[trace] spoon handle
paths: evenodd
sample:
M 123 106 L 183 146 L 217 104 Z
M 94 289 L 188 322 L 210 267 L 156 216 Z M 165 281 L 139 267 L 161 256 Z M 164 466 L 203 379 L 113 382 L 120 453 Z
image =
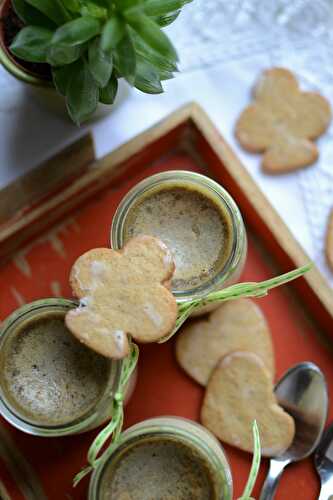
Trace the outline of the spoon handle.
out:
M 279 480 L 283 470 L 288 463 L 288 461 L 280 461 L 272 459 L 271 458 L 269 470 L 260 495 L 260 500 L 273 500 L 275 495 Z
M 332 476 L 324 482 L 322 482 L 320 493 L 320 495 L 318 498 L 318 500 L 333 500 L 333 476 Z

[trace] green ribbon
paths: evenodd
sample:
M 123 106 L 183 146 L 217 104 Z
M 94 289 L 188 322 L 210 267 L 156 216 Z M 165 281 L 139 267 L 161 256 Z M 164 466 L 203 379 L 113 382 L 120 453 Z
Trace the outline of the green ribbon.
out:
M 239 299 L 239 298 L 262 297 L 268 294 L 269 290 L 287 283 L 300 277 L 310 270 L 312 268 L 312 264 L 307 264 L 307 265 L 273 278 L 260 282 L 239 283 L 209 294 L 202 298 L 189 301 L 183 303 L 178 306 L 178 314 L 175 327 L 169 335 L 162 338 L 158 343 L 163 343 L 169 340 L 179 329 L 194 311 L 194 310 L 213 303 L 221 303 L 225 301 Z
M 252 428 L 254 446 L 252 463 L 249 475 L 248 480 L 243 493 L 239 500 L 251 500 L 251 494 L 255 484 L 258 474 L 260 466 L 261 458 L 261 450 L 260 437 L 258 428 L 256 420 L 254 420 Z
M 98 467 L 101 463 L 109 457 L 118 446 L 122 430 L 124 418 L 124 412 L 123 405 L 126 388 L 130 378 L 138 362 L 139 350 L 137 344 L 131 343 L 131 350 L 130 355 L 123 359 L 118 389 L 114 396 L 112 404 L 112 419 L 109 423 L 96 437 L 90 447 L 87 454 L 87 459 L 88 465 L 76 475 L 73 482 L 75 487 L 81 480 L 81 479 Z M 101 455 L 100 452 L 108 440 L 110 440 L 109 446 Z

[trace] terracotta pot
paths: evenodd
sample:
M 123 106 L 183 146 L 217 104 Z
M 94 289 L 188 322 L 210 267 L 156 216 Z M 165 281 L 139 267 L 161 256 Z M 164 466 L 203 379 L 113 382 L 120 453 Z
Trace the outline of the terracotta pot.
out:
M 0 22 L 0 64 L 14 77 L 27 85 L 27 90 L 32 97 L 44 108 L 64 118 L 70 119 L 67 111 L 65 98 L 57 93 L 53 85 L 52 81 L 33 72 L 24 67 L 13 57 L 5 43 L 4 38 L 4 24 Z M 96 111 L 91 120 L 95 120 L 103 117 L 109 114 L 128 94 L 128 86 L 121 80 L 119 84 L 118 94 L 114 105 L 106 105 L 99 103 Z M 11 0 L 0 0 L 0 19 L 4 19 L 8 14 L 11 4 Z
M 49 79 L 43 78 L 37 74 L 29 71 L 29 70 L 16 61 L 8 49 L 5 44 L 4 37 L 4 24 L 0 22 L 0 62 L 8 72 L 12 74 L 16 78 L 25 83 L 36 86 L 44 88 L 54 89 L 52 83 Z M 11 4 L 11 0 L 2 0 L 0 3 L 0 19 L 4 19 L 8 14 Z

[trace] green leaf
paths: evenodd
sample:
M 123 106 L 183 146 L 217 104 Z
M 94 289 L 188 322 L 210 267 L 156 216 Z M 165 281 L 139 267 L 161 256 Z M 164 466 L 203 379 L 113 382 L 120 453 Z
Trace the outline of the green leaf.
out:
M 80 12 L 81 4 L 80 0 L 62 0 L 63 5 L 71 12 L 74 13 L 78 13 Z
M 161 16 L 172 13 L 177 10 L 182 8 L 186 4 L 191 2 L 193 0 L 149 0 L 145 2 L 143 9 L 145 14 L 151 16 Z
M 154 18 L 155 22 L 161 27 L 165 27 L 170 25 L 171 24 L 177 19 L 180 13 L 180 10 L 169 14 L 165 15 Z
M 133 86 L 135 80 L 136 66 L 136 56 L 134 46 L 131 38 L 128 33 L 120 42 L 117 46 L 115 53 L 114 63 L 117 70 L 119 74 L 123 77 Z
M 115 49 L 118 44 L 126 34 L 126 27 L 124 22 L 120 18 L 116 17 L 112 17 L 105 25 L 102 31 L 101 40 L 101 47 L 104 52 L 109 52 L 114 49 Z
M 107 85 L 104 88 L 100 89 L 100 95 L 99 99 L 101 103 L 109 105 L 114 103 L 115 98 L 117 94 L 118 88 L 118 81 L 116 77 L 112 76 L 109 81 Z
M 15 11 L 19 18 L 27 25 L 39 26 L 52 29 L 56 26 L 49 18 L 44 15 L 38 10 L 31 6 L 32 5 L 27 4 L 25 0 L 12 0 L 12 4 Z
M 100 7 L 108 9 L 109 7 L 110 9 L 111 0 L 89 0 L 89 3 L 92 3 Z
M 101 26 L 99 21 L 95 18 L 88 16 L 83 16 L 66 23 L 62 26 L 57 29 L 53 35 L 52 44 L 65 46 L 69 47 L 73 47 L 81 44 L 89 40 L 98 34 L 100 31 Z
M 89 118 L 95 111 L 97 107 L 99 96 L 99 90 L 89 70 L 88 65 L 84 60 L 81 60 L 76 63 L 73 74 L 68 86 L 66 95 L 67 97 L 67 108 L 71 118 L 78 125 Z
M 117 8 L 118 9 L 123 12 L 128 9 L 132 8 L 143 3 L 145 1 L 143 0 L 114 0 L 114 2 Z
M 10 49 L 14 55 L 30 62 L 46 62 L 47 57 L 47 53 L 53 33 L 48 29 L 35 26 L 27 26 L 19 32 L 11 44 Z
M 61 66 L 73 63 L 80 58 L 81 54 L 81 47 L 79 46 L 70 47 L 59 44 L 55 44 L 51 43 L 48 52 L 47 57 L 47 61 L 50 65 L 55 66 Z
M 177 64 L 173 61 L 171 61 L 156 52 L 148 45 L 137 35 L 133 32 L 134 36 L 132 36 L 134 43 L 136 52 L 144 57 L 149 62 L 155 66 L 159 71 L 163 71 L 171 73 L 177 71 Z
M 96 37 L 94 41 L 90 43 L 89 48 L 88 54 L 89 68 L 97 84 L 101 87 L 105 87 L 110 79 L 112 73 L 113 65 L 113 59 L 111 54 L 107 54 L 101 49 L 100 42 L 100 38 Z
M 57 24 L 57 25 L 61 25 L 66 22 L 71 18 L 62 4 L 59 0 L 26 0 L 26 2 L 35 8 Z
M 164 70 L 158 70 L 159 77 L 161 81 L 169 80 L 174 78 L 174 74 L 172 72 Z
M 134 86 L 141 91 L 145 93 L 152 94 L 159 94 L 163 92 L 163 90 L 157 70 L 142 57 L 137 57 L 136 74 Z
M 177 61 L 178 59 L 177 54 L 173 46 L 167 36 L 162 31 L 156 22 L 155 22 L 147 16 L 141 14 L 139 15 L 134 15 L 126 14 L 126 18 L 130 25 L 145 42 L 154 50 L 163 56 L 172 61 Z
M 68 87 L 75 68 L 75 63 L 69 64 L 64 66 L 52 68 L 52 72 L 53 82 L 56 89 L 61 95 L 66 96 Z
M 106 19 L 108 14 L 108 11 L 105 5 L 100 5 L 95 2 L 91 1 L 85 1 L 85 4 L 82 5 L 80 11 L 82 16 L 91 16 L 100 19 Z

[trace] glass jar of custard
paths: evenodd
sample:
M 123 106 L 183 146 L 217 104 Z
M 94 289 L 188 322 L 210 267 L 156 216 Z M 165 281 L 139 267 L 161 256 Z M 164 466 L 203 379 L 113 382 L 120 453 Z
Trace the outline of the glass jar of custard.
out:
M 129 428 L 121 435 L 118 447 L 112 454 L 103 461 L 93 474 L 90 483 L 88 500 L 109 500 L 113 499 L 132 500 L 152 499 L 156 500 L 163 499 L 182 500 L 186 499 L 197 500 L 232 500 L 232 480 L 230 468 L 223 450 L 220 444 L 210 432 L 200 425 L 192 421 L 175 417 L 160 417 L 144 421 Z
M 119 386 L 121 367 L 121 361 L 110 360 L 96 353 L 79 342 L 67 329 L 64 320 L 67 311 L 77 305 L 74 301 L 56 298 L 50 298 L 33 302 L 18 309 L 4 321 L 0 329 L 0 414 L 15 427 L 29 434 L 48 437 L 69 435 L 83 432 L 96 428 L 111 417 L 113 397 Z M 133 387 L 133 378 L 127 391 L 129 393 Z
M 152 235 L 163 241 L 173 253 L 176 269 L 171 285 L 173 294 L 179 304 L 194 299 L 199 299 L 209 293 L 236 283 L 239 279 L 244 266 L 247 250 L 246 232 L 241 214 L 233 199 L 224 188 L 210 178 L 197 173 L 186 171 L 170 171 L 154 175 L 140 182 L 125 196 L 118 207 L 113 219 L 111 231 L 111 244 L 114 249 L 120 249 L 131 238 L 140 234 Z M 213 304 L 199 310 L 200 314 L 217 306 Z

